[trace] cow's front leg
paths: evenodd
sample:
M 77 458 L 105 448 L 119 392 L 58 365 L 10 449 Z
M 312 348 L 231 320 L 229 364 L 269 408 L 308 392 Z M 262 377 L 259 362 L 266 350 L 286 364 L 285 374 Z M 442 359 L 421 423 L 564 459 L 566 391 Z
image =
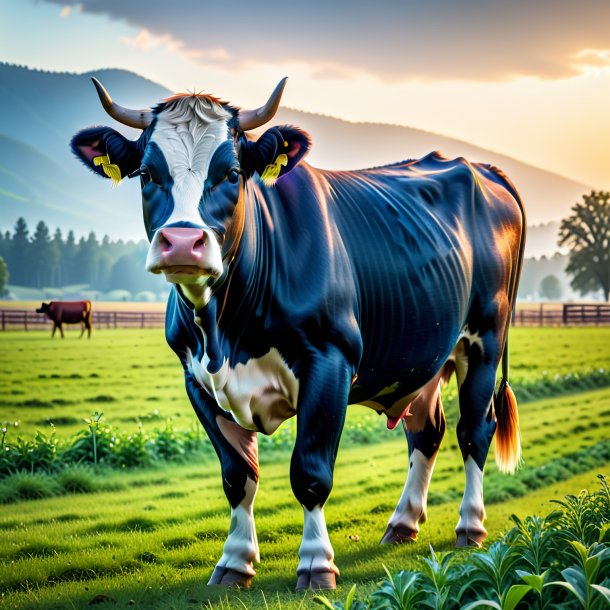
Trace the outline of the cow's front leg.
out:
M 214 570 L 208 584 L 238 587 L 249 587 L 255 574 L 253 563 L 260 561 L 259 551 L 253 515 L 253 505 L 258 485 L 258 456 L 256 432 L 246 430 L 226 417 L 216 404 L 187 372 L 186 377 L 187 392 L 195 410 L 208 435 L 221 462 L 223 487 L 231 508 L 230 530 L 223 549 L 223 553 Z
M 334 464 L 345 417 L 347 399 L 352 371 L 341 351 L 330 347 L 324 354 L 318 354 L 302 367 L 299 379 L 299 395 L 297 409 L 297 436 L 291 463 L 291 483 L 295 496 L 304 508 L 304 522 L 303 537 L 299 552 L 300 561 L 297 570 L 297 589 L 334 589 L 339 571 L 333 561 L 334 555 L 326 527 L 323 508 L 332 488 Z

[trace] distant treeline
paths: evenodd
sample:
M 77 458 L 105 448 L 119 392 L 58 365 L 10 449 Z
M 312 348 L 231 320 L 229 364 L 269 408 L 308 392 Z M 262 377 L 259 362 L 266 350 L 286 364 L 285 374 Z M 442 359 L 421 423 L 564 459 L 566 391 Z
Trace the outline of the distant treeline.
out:
M 49 228 L 44 221 L 39 221 L 32 236 L 24 218 L 19 218 L 12 231 L 0 232 L 0 256 L 7 264 L 10 284 L 34 288 L 57 288 L 72 285 L 86 284 L 100 291 L 127 290 L 133 293 L 144 291 L 158 292 L 163 289 L 163 282 L 145 271 L 144 267 L 148 246 L 147 241 L 111 241 L 107 234 L 100 242 L 93 231 L 77 240 L 71 229 L 65 237 L 58 227 L 52 235 Z

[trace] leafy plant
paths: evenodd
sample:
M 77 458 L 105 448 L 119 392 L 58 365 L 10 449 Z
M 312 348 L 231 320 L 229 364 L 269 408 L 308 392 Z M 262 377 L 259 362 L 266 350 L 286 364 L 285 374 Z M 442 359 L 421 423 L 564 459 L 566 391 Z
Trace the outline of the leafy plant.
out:
M 497 610 L 514 610 L 518 607 L 528 607 L 543 610 L 556 608 L 598 610 L 610 607 L 610 548 L 603 540 L 610 523 L 610 489 L 605 476 L 599 475 L 601 489 L 592 493 L 584 492 L 557 502 L 561 508 L 544 516 L 512 517 L 515 526 L 498 541 L 493 542 L 487 551 L 478 551 L 465 555 L 454 552 L 437 553 L 430 547 L 430 557 L 423 557 L 420 571 L 403 571 L 392 576 L 385 567 L 387 576 L 367 601 L 355 601 L 355 585 L 350 591 L 345 601 L 330 601 L 327 597 L 318 595 L 313 600 L 331 610 L 382 609 L 401 610 L 426 607 L 438 610 L 472 610 L 485 607 Z M 581 541 L 583 537 L 594 541 L 587 546 Z
M 551 582 L 544 586 L 560 586 L 568 590 L 578 601 L 581 607 L 587 610 L 591 608 L 602 608 L 601 603 L 610 604 L 610 589 L 604 585 L 596 583 L 596 579 L 602 565 L 608 558 L 610 554 L 610 548 L 602 544 L 594 543 L 587 548 L 580 541 L 569 541 L 579 557 L 579 563 L 562 570 L 561 574 L 565 580 Z M 598 597 L 594 597 L 594 593 L 598 593 Z

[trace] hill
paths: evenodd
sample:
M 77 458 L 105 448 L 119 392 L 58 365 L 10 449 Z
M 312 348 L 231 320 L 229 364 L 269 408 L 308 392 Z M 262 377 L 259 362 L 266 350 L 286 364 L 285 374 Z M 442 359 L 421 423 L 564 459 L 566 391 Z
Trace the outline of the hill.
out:
M 69 150 L 68 142 L 77 129 L 96 124 L 112 124 L 112 120 L 103 111 L 90 81 L 90 76 L 97 76 L 122 105 L 145 108 L 172 93 L 159 85 L 127 71 L 110 69 L 81 74 L 46 72 L 0 63 L 0 175 L 0 228 L 10 228 L 21 214 L 32 227 L 41 218 L 51 225 L 86 233 L 92 229 L 101 234 L 108 233 L 114 238 L 140 238 L 143 234 L 137 182 L 125 181 L 115 188 L 107 181 L 94 178 L 81 168 Z M 590 187 L 497 153 L 454 139 L 410 127 L 369 123 L 352 123 L 335 118 L 282 108 L 274 122 L 297 124 L 312 134 L 314 145 L 308 161 L 315 166 L 337 169 L 368 167 L 408 158 L 417 158 L 437 149 L 448 157 L 463 156 L 471 160 L 492 163 L 502 168 L 517 186 L 526 204 L 529 223 L 536 224 L 559 220 Z M 537 254 L 554 252 L 557 246 L 537 239 L 540 232 L 533 234 L 528 249 Z M 113 124 L 129 137 L 136 137 L 137 131 Z

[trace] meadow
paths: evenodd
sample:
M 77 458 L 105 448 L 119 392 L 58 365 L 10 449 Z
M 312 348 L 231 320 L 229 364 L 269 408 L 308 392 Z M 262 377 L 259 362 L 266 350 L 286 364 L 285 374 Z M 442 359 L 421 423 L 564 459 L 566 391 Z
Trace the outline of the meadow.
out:
M 255 511 L 262 560 L 252 591 L 227 591 L 205 585 L 220 554 L 229 524 L 229 510 L 222 492 L 218 460 L 208 452 L 187 454 L 179 463 L 160 463 L 148 468 L 119 469 L 82 467 L 79 474 L 96 482 L 87 493 L 64 493 L 49 498 L 0 504 L 0 605 L 18 608 L 82 608 L 95 601 L 112 607 L 175 608 L 221 607 L 230 608 L 310 608 L 313 596 L 293 593 L 303 514 L 293 497 L 289 481 L 289 450 L 282 445 L 261 455 L 261 481 Z M 0 421 L 7 423 L 7 441 L 19 434 L 30 439 L 38 429 L 48 434 L 52 423 L 59 438 L 68 439 L 88 427 L 83 421 L 97 411 L 114 427 L 131 433 L 163 427 L 169 417 L 175 430 L 191 430 L 196 421 L 183 389 L 181 367 L 165 343 L 162 329 L 142 330 L 98 330 L 89 342 L 70 332 L 64 341 L 51 341 L 46 332 L 9 332 L 0 334 Z M 510 517 L 550 511 L 549 500 L 595 486 L 596 474 L 608 470 L 610 447 L 610 328 L 520 329 L 511 330 L 511 372 L 520 405 L 524 465 L 514 477 L 498 474 L 490 457 L 486 471 L 487 526 L 490 542 L 511 526 Z M 397 547 L 378 544 L 404 484 L 408 465 L 407 445 L 401 430 L 386 431 L 384 419 L 361 407 L 351 407 L 337 463 L 334 490 L 325 510 L 332 544 L 342 574 L 337 595 L 343 597 L 355 582 L 362 597 L 377 587 L 386 566 L 391 572 L 418 567 L 430 544 L 439 551 L 452 549 L 464 474 L 454 431 L 457 418 L 454 387 L 446 391 L 448 429 L 431 484 L 428 518 L 416 543 Z

